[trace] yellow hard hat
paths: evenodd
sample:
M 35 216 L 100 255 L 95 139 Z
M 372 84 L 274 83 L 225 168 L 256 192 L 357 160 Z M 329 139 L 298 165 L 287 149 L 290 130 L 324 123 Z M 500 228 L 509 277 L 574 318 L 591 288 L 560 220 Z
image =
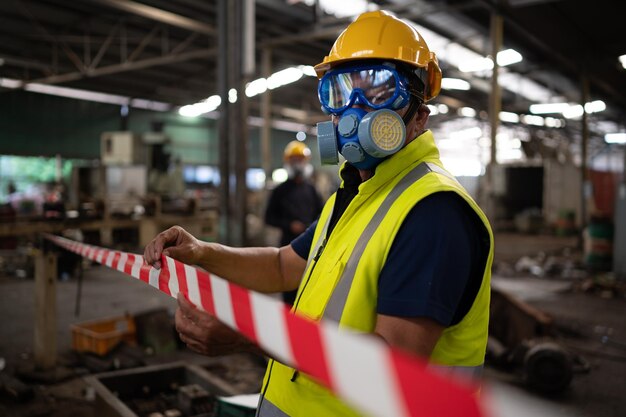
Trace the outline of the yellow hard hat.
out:
M 440 90 L 442 76 L 435 53 L 430 51 L 425 41 L 414 27 L 384 11 L 373 11 L 362 14 L 341 33 L 335 42 L 328 56 L 324 58 L 323 62 L 314 67 L 319 78 L 336 65 L 351 61 L 367 59 L 379 59 L 403 62 L 413 67 L 427 70 L 428 77 L 425 81 L 424 102 L 437 96 Z
M 310 157 L 311 153 L 310 149 L 302 142 L 295 140 L 288 143 L 284 150 L 284 159 L 286 160 L 291 157 L 298 156 L 303 157 L 308 159 Z

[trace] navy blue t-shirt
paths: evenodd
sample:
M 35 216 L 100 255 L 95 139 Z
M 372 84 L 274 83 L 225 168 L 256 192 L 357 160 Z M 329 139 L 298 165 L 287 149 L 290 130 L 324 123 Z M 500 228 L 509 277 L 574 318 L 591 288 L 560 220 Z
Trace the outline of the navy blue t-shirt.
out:
M 407 215 L 395 238 L 379 278 L 377 313 L 386 315 L 405 317 L 428 317 L 445 326 L 457 324 L 470 309 L 481 284 L 489 246 L 489 237 L 479 218 L 461 197 L 452 192 L 439 192 L 424 198 Z M 301 235 L 290 243 L 297 255 L 307 259 L 316 225 L 316 221 Z

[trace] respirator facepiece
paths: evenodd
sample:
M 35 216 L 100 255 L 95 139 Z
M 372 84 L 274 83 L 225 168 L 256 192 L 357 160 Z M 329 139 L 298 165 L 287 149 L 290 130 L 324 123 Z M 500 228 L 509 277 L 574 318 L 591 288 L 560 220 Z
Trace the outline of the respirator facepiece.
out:
M 411 101 L 412 96 L 418 97 L 410 88 L 409 80 L 392 65 L 384 64 L 364 67 L 349 67 L 330 71 L 323 76 L 319 83 L 318 94 L 323 111 L 339 118 L 336 124 L 332 121 L 318 123 L 318 143 L 322 164 L 338 164 L 338 153 L 358 169 L 372 169 L 386 158 L 402 148 L 406 140 L 406 123 L 396 111 L 410 104 L 407 113 L 414 113 L 419 105 L 418 100 Z M 362 107 L 368 107 L 374 110 L 368 113 Z

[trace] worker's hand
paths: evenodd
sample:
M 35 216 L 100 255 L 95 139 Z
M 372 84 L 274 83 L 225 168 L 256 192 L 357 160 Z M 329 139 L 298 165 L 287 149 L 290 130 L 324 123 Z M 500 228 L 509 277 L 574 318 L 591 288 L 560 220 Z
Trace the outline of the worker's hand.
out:
M 291 232 L 298 235 L 299 234 L 303 233 L 306 229 L 306 225 L 302 222 L 295 220 L 290 223 L 290 228 Z
M 203 311 L 198 309 L 185 299 L 185 298 L 180 292 L 177 299 L 179 307 L 175 314 L 175 324 L 181 340 L 192 350 L 201 354 L 209 356 L 217 356 L 237 352 L 248 351 L 252 350 L 254 345 L 242 336 L 222 323 L 216 318 Z
M 197 264 L 200 259 L 200 253 L 202 245 L 195 237 L 179 226 L 174 226 L 157 235 L 146 247 L 144 251 L 144 260 L 147 264 L 157 268 L 161 268 L 161 259 L 162 255 L 169 256 L 182 262 L 188 264 Z

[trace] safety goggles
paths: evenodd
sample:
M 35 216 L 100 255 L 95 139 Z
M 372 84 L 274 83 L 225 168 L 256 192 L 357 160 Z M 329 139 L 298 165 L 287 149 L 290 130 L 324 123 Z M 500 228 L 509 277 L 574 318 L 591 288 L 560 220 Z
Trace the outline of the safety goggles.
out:
M 321 79 L 318 86 L 318 96 L 323 109 L 332 114 L 338 114 L 358 103 L 376 110 L 384 108 L 397 110 L 407 105 L 410 98 L 409 83 L 407 77 L 387 65 L 372 65 L 360 67 L 350 67 L 329 71 Z

